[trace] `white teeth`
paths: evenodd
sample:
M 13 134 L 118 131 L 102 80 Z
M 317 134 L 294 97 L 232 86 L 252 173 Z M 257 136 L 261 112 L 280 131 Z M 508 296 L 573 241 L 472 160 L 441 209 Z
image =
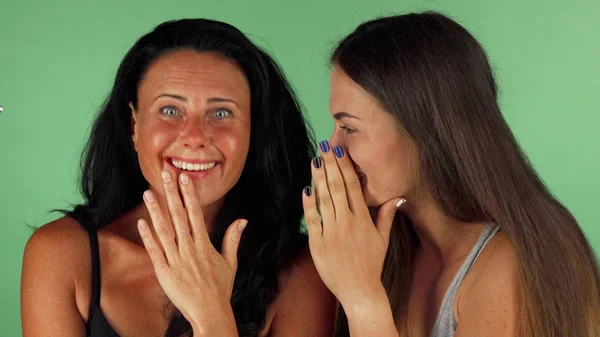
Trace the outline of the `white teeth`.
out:
M 204 171 L 208 170 L 212 168 L 216 165 L 216 162 L 212 162 L 204 164 L 194 164 L 181 161 L 177 160 L 172 160 L 172 164 L 176 167 L 180 169 L 191 171 Z

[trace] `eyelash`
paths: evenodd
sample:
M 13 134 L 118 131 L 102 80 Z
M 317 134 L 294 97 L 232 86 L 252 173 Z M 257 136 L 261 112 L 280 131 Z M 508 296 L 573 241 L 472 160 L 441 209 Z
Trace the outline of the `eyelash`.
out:
M 345 134 L 351 134 L 357 131 L 346 126 L 339 126 L 340 130 L 341 128 Z

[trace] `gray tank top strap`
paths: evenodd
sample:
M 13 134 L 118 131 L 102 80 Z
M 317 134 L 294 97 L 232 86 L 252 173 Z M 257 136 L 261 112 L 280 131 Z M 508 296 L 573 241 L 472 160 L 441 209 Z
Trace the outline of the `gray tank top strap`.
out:
M 435 323 L 429 337 L 453 337 L 455 333 L 457 323 L 454 316 L 453 309 L 453 305 L 458 288 L 466 275 L 485 247 L 500 229 L 497 225 L 487 225 L 477 242 L 467 257 L 465 261 L 455 276 L 446 293 L 442 303 Z

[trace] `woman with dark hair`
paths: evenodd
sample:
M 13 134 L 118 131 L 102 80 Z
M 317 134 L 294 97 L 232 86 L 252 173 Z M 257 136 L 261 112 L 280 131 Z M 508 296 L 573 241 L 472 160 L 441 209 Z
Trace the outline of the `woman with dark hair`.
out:
M 330 111 L 337 125 L 330 140 L 319 143 L 321 156 L 313 160 L 312 169 L 315 191 L 305 187 L 303 198 L 311 251 L 316 267 L 324 282 L 339 300 L 344 314 L 339 316 L 338 336 L 415 336 L 450 337 L 483 336 L 590 337 L 600 336 L 600 282 L 596 257 L 574 217 L 548 190 L 526 159 L 502 115 L 497 100 L 497 87 L 484 50 L 468 31 L 452 20 L 440 14 L 430 12 L 381 18 L 364 23 L 339 43 L 332 56 Z
M 335 300 L 318 276 L 307 246 L 307 239 L 298 231 L 303 211 L 296 192 L 310 182 L 310 169 L 303 164 L 313 156 L 313 142 L 295 96 L 275 61 L 233 26 L 203 18 L 165 22 L 137 41 L 121 62 L 112 91 L 97 118 L 83 156 L 81 186 L 85 201 L 61 218 L 38 229 L 30 239 L 25 250 L 22 280 L 22 319 L 24 336 L 238 336 L 330 336 L 333 332 Z

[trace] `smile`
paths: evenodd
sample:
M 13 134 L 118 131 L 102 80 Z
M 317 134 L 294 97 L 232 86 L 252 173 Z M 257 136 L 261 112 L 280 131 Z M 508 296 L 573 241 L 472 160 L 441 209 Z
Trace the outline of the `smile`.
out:
M 200 163 L 189 163 L 184 161 L 172 159 L 172 165 L 179 169 L 187 171 L 207 171 L 214 167 L 216 164 L 216 162 L 211 162 L 199 164 Z

